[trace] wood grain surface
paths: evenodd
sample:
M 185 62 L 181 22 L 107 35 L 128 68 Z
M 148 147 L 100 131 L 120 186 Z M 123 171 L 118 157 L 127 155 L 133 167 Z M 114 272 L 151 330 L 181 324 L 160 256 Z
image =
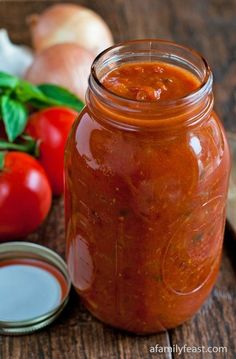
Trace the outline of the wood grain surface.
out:
M 0 359 L 130 359 L 163 358 L 181 358 L 185 359 L 200 358 L 208 359 L 215 358 L 236 359 L 236 241 L 232 240 L 230 232 L 226 230 L 226 238 L 222 264 L 218 281 L 211 295 L 206 303 L 192 320 L 173 330 L 160 334 L 148 336 L 141 336 L 129 335 L 106 326 L 92 317 L 83 307 L 77 295 L 72 291 L 69 304 L 60 317 L 49 327 L 35 334 L 19 337 L 0 337 Z M 106 20 L 113 32 L 116 41 L 138 38 L 155 37 L 173 40 L 192 47 L 200 51 L 208 60 L 213 70 L 215 81 L 215 106 L 225 125 L 228 130 L 236 130 L 236 102 L 236 40 L 236 0 L 86 0 L 76 2 L 96 10 Z M 7 28 L 13 41 L 30 45 L 30 37 L 26 22 L 26 17 L 33 13 L 41 11 L 50 4 L 58 2 L 45 0 L 37 1 L 0 1 L 0 28 Z M 45 245 L 64 255 L 64 238 L 63 203 L 62 199 L 55 199 L 48 219 L 38 231 L 26 239 Z M 158 344 L 160 346 L 177 345 L 181 347 L 185 344 L 189 346 L 227 346 L 227 353 L 183 353 L 179 355 L 175 353 L 151 354 L 149 348 Z

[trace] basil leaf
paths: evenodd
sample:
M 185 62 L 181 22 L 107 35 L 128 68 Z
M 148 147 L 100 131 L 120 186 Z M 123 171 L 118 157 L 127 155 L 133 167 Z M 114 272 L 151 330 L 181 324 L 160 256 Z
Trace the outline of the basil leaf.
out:
M 69 91 L 64 88 L 51 84 L 40 84 L 42 85 L 38 85 L 38 87 L 42 92 L 45 96 L 47 96 L 49 100 L 54 100 L 60 105 L 66 106 L 74 109 L 79 112 L 81 111 L 84 106 L 84 103 L 75 95 Z
M 29 102 L 30 106 L 33 108 L 41 110 L 42 109 L 48 108 L 54 106 L 59 106 L 59 104 L 54 101 L 49 103 L 48 102 L 36 99 L 31 99 Z
M 45 98 L 43 99 L 31 99 L 29 102 L 29 104 L 33 107 L 37 108 L 38 109 L 42 109 L 54 106 L 58 107 L 63 106 L 67 106 L 65 107 L 71 108 L 71 106 L 69 105 L 65 105 L 59 101 L 52 99 L 49 98 L 45 96 Z
M 55 106 L 63 106 L 68 107 L 74 109 L 79 112 L 84 106 L 83 102 L 75 95 L 69 91 L 59 86 L 51 84 L 43 84 L 36 86 L 26 81 L 22 80 L 3 72 L 0 72 L 0 97 L 5 97 L 4 104 L 5 104 L 7 98 L 11 95 L 15 100 L 11 100 L 14 105 L 14 101 L 21 110 L 19 116 L 21 120 L 18 121 L 20 124 L 24 116 L 23 113 L 25 112 L 24 103 L 28 105 L 32 105 L 37 108 L 41 108 Z M 5 124 L 9 131 L 9 138 L 13 138 L 14 136 L 18 136 L 18 134 L 10 134 L 12 132 L 10 129 L 11 125 L 9 124 L 7 125 Z M 6 116 L 6 108 L 5 110 L 5 118 Z M 9 121 L 6 119 L 6 123 Z
M 0 87 L 6 87 L 12 89 L 14 89 L 17 85 L 19 83 L 19 79 L 16 77 L 6 73 L 2 72 L 0 72 Z
M 5 127 L 8 138 L 10 142 L 14 142 L 14 141 L 23 131 L 25 127 L 27 120 L 27 112 L 25 106 L 19 102 L 15 100 L 14 100 L 7 96 L 3 96 L 1 102 L 1 107 L 2 117 Z
M 19 101 L 23 102 L 27 102 L 31 100 L 32 99 L 37 99 L 43 101 L 47 101 L 47 99 L 43 93 L 35 86 L 28 82 L 21 80 L 18 84 L 14 91 L 15 95 Z

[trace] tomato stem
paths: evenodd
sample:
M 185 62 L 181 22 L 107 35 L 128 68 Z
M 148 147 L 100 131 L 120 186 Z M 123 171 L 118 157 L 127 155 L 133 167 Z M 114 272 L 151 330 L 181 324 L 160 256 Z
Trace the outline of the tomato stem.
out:
M 6 152 L 5 151 L 1 152 L 3 151 L 0 151 L 0 171 L 2 171 L 4 167 L 5 159 Z
M 22 136 L 22 137 L 25 142 L 21 143 L 12 143 L 7 141 L 1 140 L 0 141 L 0 151 L 3 150 L 14 150 L 28 153 L 36 157 L 38 156 L 37 142 L 29 136 Z

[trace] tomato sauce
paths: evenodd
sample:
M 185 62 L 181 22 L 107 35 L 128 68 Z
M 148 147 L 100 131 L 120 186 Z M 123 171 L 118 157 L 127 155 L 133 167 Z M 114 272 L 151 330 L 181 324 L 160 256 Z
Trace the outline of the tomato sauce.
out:
M 159 122 L 161 109 L 150 106 L 141 113 L 132 113 L 132 109 L 143 104 L 176 101 L 198 91 L 202 85 L 200 79 L 187 69 L 163 62 L 135 62 L 118 66 L 101 78 L 104 94 L 112 103 L 112 109 L 90 89 L 88 103 L 73 129 L 67 145 L 65 161 L 65 199 L 67 234 L 67 261 L 73 284 L 88 308 L 96 317 L 113 326 L 137 333 L 151 333 L 174 327 L 189 319 L 199 308 L 210 292 L 216 280 L 220 261 L 225 220 L 225 205 L 228 182 L 229 166 L 228 148 L 220 121 L 213 111 L 201 113 L 201 119 L 190 126 L 188 122 L 190 109 L 181 107 L 181 117 L 172 102 Z M 122 98 L 130 100 L 125 111 L 118 106 Z M 174 125 L 180 116 L 182 121 L 177 129 Z M 110 93 L 118 95 L 110 99 Z M 201 110 L 196 106 L 194 113 Z
M 126 98 L 141 101 L 175 100 L 185 96 L 199 87 L 200 83 L 196 76 L 185 70 L 177 66 L 165 63 L 159 63 L 148 62 L 144 63 L 136 63 L 121 65 L 119 68 L 112 71 L 106 75 L 102 82 L 105 87 L 116 94 Z

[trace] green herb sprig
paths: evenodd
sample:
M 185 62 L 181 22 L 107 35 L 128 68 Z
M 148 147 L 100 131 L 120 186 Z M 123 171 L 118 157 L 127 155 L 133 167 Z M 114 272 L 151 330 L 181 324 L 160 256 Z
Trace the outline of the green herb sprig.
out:
M 55 106 L 66 106 L 80 112 L 84 105 L 82 101 L 76 96 L 64 88 L 51 84 L 43 84 L 36 86 L 26 81 L 6 73 L 0 71 L 0 118 L 3 122 L 9 143 L 13 143 L 18 137 L 22 135 L 26 126 L 30 109 L 40 109 Z M 0 150 L 14 148 L 6 142 L 0 139 Z M 24 142 L 31 141 L 30 139 L 24 139 Z M 21 146 L 21 144 L 16 144 L 15 146 Z

